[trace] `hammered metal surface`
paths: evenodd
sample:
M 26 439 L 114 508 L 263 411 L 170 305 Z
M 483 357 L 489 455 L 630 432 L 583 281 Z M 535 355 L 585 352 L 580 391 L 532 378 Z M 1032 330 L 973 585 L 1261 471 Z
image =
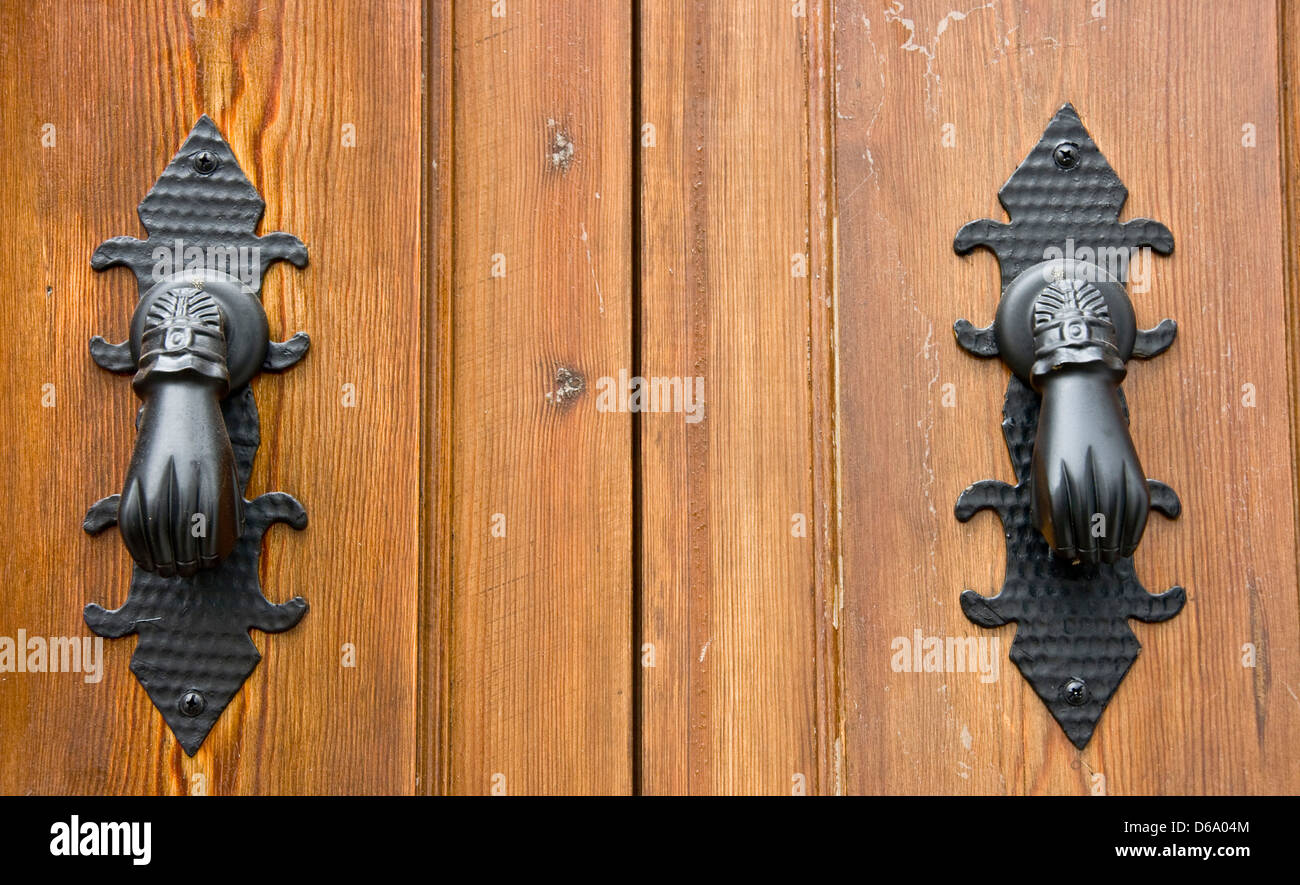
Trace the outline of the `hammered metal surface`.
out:
M 1067 104 L 1052 118 L 1041 139 L 999 191 L 999 201 L 1012 219 L 1007 224 L 984 218 L 964 225 L 955 237 L 954 249 L 963 255 L 982 245 L 994 251 L 999 259 L 1003 288 L 1027 268 L 1045 259 L 1047 249 L 1065 249 L 1071 239 L 1076 253 L 1083 249 L 1098 250 L 1149 246 L 1161 254 L 1170 254 L 1174 247 L 1173 234 L 1162 224 L 1144 217 L 1121 223 L 1117 218 L 1127 198 L 1127 190 L 1085 129 L 1073 107 Z M 1052 154 L 1061 142 L 1078 145 L 1077 165 L 1067 171 L 1059 168 Z M 1126 273 L 1116 273 L 1121 282 L 1127 282 Z
M 295 626 L 307 611 L 307 603 L 299 596 L 279 605 L 264 598 L 258 575 L 262 536 L 276 521 L 304 529 L 308 518 L 301 504 L 289 494 L 273 492 L 244 503 L 244 530 L 231 554 L 214 567 L 188 577 L 162 577 L 135 566 L 127 601 L 114 611 L 92 603 L 85 608 L 85 623 L 97 634 L 111 638 L 139 634 L 131 668 L 187 754 L 193 755 L 261 657 L 247 631 L 281 632 Z M 156 248 L 163 247 L 184 258 L 187 253 L 206 267 L 230 257 L 252 259 L 244 282 L 256 297 L 267 265 L 283 258 L 302 268 L 307 262 L 306 247 L 296 238 L 284 233 L 254 234 L 265 206 L 212 121 L 204 115 L 138 208 L 149 237 L 146 241 L 123 236 L 106 241 L 95 251 L 91 264 L 98 270 L 124 264 L 136 274 L 141 296 L 158 280 Z M 222 401 L 222 413 L 235 457 L 238 487 L 245 492 L 260 438 L 259 416 L 251 389 L 245 383 Z M 135 372 L 128 342 L 110 344 L 98 336 L 90 342 L 95 363 L 112 372 Z M 286 370 L 304 356 L 310 342 L 299 332 L 287 342 L 271 342 L 263 369 L 274 371 Z M 91 506 L 83 526 L 94 535 L 116 524 L 119 496 L 110 496 Z M 217 167 L 207 175 L 198 172 L 194 158 L 205 151 Z
M 174 249 L 179 239 L 182 249 L 198 249 L 204 253 L 202 261 L 207 267 L 209 249 L 228 258 L 231 250 L 250 252 L 255 248 L 260 257 L 255 280 L 245 279 L 253 288 L 259 288 L 265 267 L 276 260 L 287 260 L 299 268 L 307 264 L 307 248 L 298 238 L 280 231 L 259 237 L 254 231 L 265 210 L 265 202 L 243 172 L 228 143 L 208 116 L 203 115 L 138 207 L 138 216 L 149 236 L 145 241 L 130 237 L 114 237 L 101 244 L 92 255 L 92 267 L 99 271 L 115 265 L 127 265 L 136 275 L 141 296 L 157 281 L 157 248 Z M 195 169 L 195 158 L 206 151 L 218 165 L 213 172 L 202 174 Z
M 1076 747 L 1086 746 L 1102 713 L 1141 649 L 1126 620 L 1163 621 L 1179 613 L 1186 600 L 1181 587 L 1153 596 L 1137 580 L 1131 556 L 1089 567 L 1055 557 L 1032 519 L 1031 465 L 1041 397 L 1013 375 L 1005 399 L 1003 429 L 1017 481 L 1015 486 L 992 480 L 977 482 L 960 495 L 955 514 L 963 523 L 983 508 L 994 510 L 1002 521 L 1006 539 L 1006 576 L 1000 593 L 989 598 L 967 589 L 960 599 L 969 620 L 985 628 L 1018 623 L 1010 656 Z M 1000 264 L 1003 292 L 1021 272 L 1049 258 L 1073 255 L 1090 261 L 1147 246 L 1164 255 L 1173 251 L 1173 236 L 1165 226 L 1149 219 L 1117 220 L 1128 192 L 1084 128 L 1074 108 L 1067 104 L 1056 114 L 1037 145 L 998 192 L 1011 221 L 1007 224 L 986 219 L 967 223 L 955 237 L 954 248 L 960 255 L 982 246 L 994 251 Z M 999 356 L 993 325 L 981 329 L 962 319 L 953 328 L 960 346 L 977 357 Z M 1167 319 L 1152 330 L 1138 331 L 1133 356 L 1152 358 L 1171 345 L 1177 328 Z M 1163 483 L 1148 481 L 1152 508 L 1173 519 L 1181 510 L 1176 494 Z M 1063 169 L 1053 156 L 1062 144 L 1074 145 L 1075 165 Z M 1126 260 L 1107 268 L 1124 284 L 1129 266 Z

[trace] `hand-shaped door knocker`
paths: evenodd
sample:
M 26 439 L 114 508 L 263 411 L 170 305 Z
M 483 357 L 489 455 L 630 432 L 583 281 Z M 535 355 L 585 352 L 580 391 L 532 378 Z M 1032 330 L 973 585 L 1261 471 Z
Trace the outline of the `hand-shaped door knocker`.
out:
M 1173 519 L 1181 512 L 1178 497 L 1167 485 L 1147 479 L 1129 433 L 1127 407 L 1120 388 L 1130 358 L 1152 358 L 1171 346 L 1177 329 L 1169 319 L 1150 330 L 1138 330 L 1125 286 L 1134 262 L 1146 260 L 1145 246 L 1165 255 L 1173 251 L 1173 236 L 1161 223 L 1145 219 L 1118 222 L 1127 191 L 1083 127 L 1072 105 L 1058 111 L 1037 145 L 998 193 L 1011 222 L 973 221 L 959 230 L 953 247 L 962 255 L 982 245 L 995 252 L 1001 268 L 1002 294 L 993 326 L 979 330 L 963 319 L 954 326 L 959 345 L 978 357 L 1000 356 L 1013 372 L 1005 398 L 1003 430 L 1018 481 L 1015 487 L 992 479 L 975 483 L 958 498 L 956 517 L 965 522 L 981 509 L 996 510 L 1004 525 L 1007 555 L 1006 580 L 1000 593 L 989 598 L 968 590 L 961 595 L 963 612 L 985 628 L 1018 622 L 1010 656 L 1077 748 L 1086 746 L 1105 707 L 1141 649 L 1126 619 L 1159 622 L 1177 615 L 1186 600 L 1181 587 L 1153 596 L 1137 581 L 1132 560 L 1152 508 Z
M 258 575 L 262 536 L 275 521 L 305 528 L 306 512 L 295 498 L 277 491 L 249 501 L 243 497 L 260 437 L 259 420 L 249 383 L 257 372 L 286 370 L 305 355 L 310 341 L 302 332 L 285 342 L 271 342 L 259 293 L 266 264 L 284 259 L 301 268 L 307 264 L 306 246 L 288 233 L 254 234 L 265 205 L 210 118 L 203 115 L 138 209 L 148 240 L 120 237 L 103 242 L 91 258 L 96 271 L 123 264 L 136 274 L 140 295 L 125 343 L 110 344 L 98 336 L 90 341 L 91 356 L 104 370 L 133 374 L 134 391 L 140 399 L 136 441 L 121 493 L 95 503 L 84 520 L 85 530 L 95 535 L 116 523 L 135 564 L 127 602 L 116 611 L 89 604 L 84 617 L 92 631 L 110 638 L 139 634 L 131 668 L 187 754 L 193 755 L 261 657 L 247 630 L 282 631 L 295 626 L 308 609 L 301 596 L 277 605 L 263 597 Z

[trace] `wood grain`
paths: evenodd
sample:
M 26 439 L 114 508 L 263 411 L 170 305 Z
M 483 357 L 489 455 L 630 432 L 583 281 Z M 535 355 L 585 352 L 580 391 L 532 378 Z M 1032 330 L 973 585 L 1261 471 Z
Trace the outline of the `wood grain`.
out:
M 263 293 L 274 336 L 307 330 L 314 348 L 300 368 L 255 381 L 264 435 L 249 491 L 290 490 L 309 508 L 309 529 L 268 534 L 261 577 L 272 599 L 304 594 L 313 610 L 292 633 L 253 637 L 265 657 L 196 757 L 185 757 L 128 669 L 134 640 L 105 641 L 102 683 L 71 674 L 0 674 L 0 793 L 1292 793 L 1300 791 L 1300 602 L 1297 598 L 1300 232 L 1299 4 L 1135 2 L 1059 3 L 815 0 L 806 3 L 649 2 L 370 3 L 311 0 L 98 3 L 78 0 L 0 9 L 0 202 L 9 212 L 0 309 L 0 520 L 8 529 L 0 635 L 86 636 L 81 607 L 124 600 L 130 562 L 115 533 L 91 540 L 79 528 L 85 507 L 120 484 L 134 439 L 130 384 L 93 367 L 86 339 L 124 337 L 135 288 L 125 272 L 91 273 L 88 255 L 104 237 L 141 233 L 134 208 L 201 112 L 213 115 L 268 204 L 262 230 L 291 230 L 310 246 L 311 266 L 270 271 Z M 950 336 L 954 319 L 989 320 L 999 294 L 993 256 L 955 257 L 951 237 L 967 219 L 1002 216 L 995 192 L 1068 99 L 1131 191 L 1126 214 L 1165 221 L 1178 242 L 1134 299 L 1140 322 L 1177 318 L 1181 336 L 1168 355 L 1134 366 L 1125 386 L 1143 466 L 1181 492 L 1184 517 L 1151 522 L 1136 562 L 1149 589 L 1184 584 L 1191 601 L 1171 623 L 1133 626 L 1145 648 L 1084 752 L 1074 750 L 1006 656 L 1015 627 L 983 632 L 961 616 L 958 593 L 1000 585 L 1004 544 L 993 516 L 957 523 L 951 506 L 970 481 L 1012 474 L 998 426 L 1007 371 L 963 354 Z M 923 636 L 998 637 L 999 675 L 895 673 L 892 640 Z M 703 418 L 598 408 L 601 391 L 619 375 L 704 380 Z
M 641 3 L 641 120 L 654 127 L 655 145 L 641 147 L 641 375 L 704 380 L 704 418 L 692 424 L 682 412 L 640 415 L 642 460 L 642 790 L 647 793 L 809 793 L 831 790 L 823 576 L 816 564 L 828 546 L 827 503 L 819 473 L 824 444 L 813 423 L 824 416 L 812 398 L 824 391 L 821 361 L 825 315 L 824 165 L 817 166 L 810 143 L 810 116 L 825 112 L 821 48 L 828 46 L 820 8 L 814 25 L 786 4 Z
M 1294 319 L 1300 316 L 1300 227 L 1300 132 L 1300 4 L 1291 0 L 1278 0 L 1280 53 L 1279 82 L 1280 111 L 1279 116 L 1279 140 L 1284 202 L 1284 223 L 1283 258 L 1286 270 L 1285 307 L 1288 362 L 1288 388 L 1291 398 L 1292 477 L 1297 493 L 1294 499 L 1297 548 L 1296 560 L 1300 565 L 1300 331 Z
M 1300 723 L 1300 657 L 1289 405 L 1284 312 L 1278 129 L 1278 52 L 1276 4 L 1114 3 L 1097 19 L 1086 4 L 985 3 L 962 14 L 939 2 L 874 3 L 836 0 L 836 170 L 842 399 L 846 781 L 850 792 L 1003 793 L 1292 793 L 1300 786 L 1293 748 Z M 1007 371 L 961 353 L 948 331 L 956 318 L 990 320 L 998 297 L 995 260 L 984 253 L 962 260 L 951 252 L 952 235 L 967 219 L 1002 216 L 995 193 L 1065 101 L 1073 101 L 1094 138 L 1130 189 L 1126 215 L 1154 217 L 1173 229 L 1178 249 L 1153 265 L 1150 291 L 1133 295 L 1140 322 L 1176 317 L 1180 337 L 1168 355 L 1134 367 L 1124 387 L 1133 410 L 1132 433 L 1146 469 L 1181 492 L 1185 515 L 1175 523 L 1154 519 L 1135 558 L 1139 575 L 1153 591 L 1181 582 L 1190 594 L 1186 611 L 1165 625 L 1134 625 L 1144 649 L 1084 752 L 1075 751 L 1005 656 L 1014 626 L 998 631 L 1003 657 L 999 679 L 985 685 L 976 674 L 898 674 L 890 668 L 893 637 L 981 635 L 956 604 L 963 587 L 991 593 L 1001 582 L 1003 552 L 999 525 L 987 514 L 963 526 L 951 514 L 958 493 L 972 480 L 1012 477 L 998 427 Z M 1243 667 L 1243 645 L 1256 646 L 1258 665 Z M 1253 408 L 1243 403 L 1247 383 L 1257 392 Z M 1254 124 L 1255 147 L 1245 146 L 1246 124 Z M 948 384 L 956 406 L 941 405 Z
M 631 446 L 629 414 L 597 410 L 598 380 L 629 368 L 631 333 L 631 212 L 630 5 L 591 0 L 561 4 L 511 0 L 497 19 L 490 4 L 455 7 L 453 351 L 450 381 L 451 434 L 450 789 L 457 793 L 627 793 L 632 788 Z
M 280 266 L 268 273 L 263 295 L 274 337 L 307 330 L 313 351 L 295 370 L 255 380 L 263 437 L 248 491 L 287 490 L 303 500 L 312 521 L 305 532 L 270 531 L 262 563 L 262 583 L 273 600 L 305 595 L 312 611 L 290 634 L 252 636 L 265 657 L 193 760 L 184 755 L 128 669 L 134 639 L 104 642 L 103 681 L 87 685 L 75 674 L 0 674 L 0 793 L 407 793 L 414 787 L 419 365 L 412 339 L 420 324 L 420 70 L 410 59 L 421 37 L 419 9 L 403 3 L 205 2 L 7 4 L 0 14 L 0 63 L 7 86 L 0 115 L 0 195 L 9 217 L 0 267 L 7 294 L 0 309 L 0 421 L 8 430 L 0 443 L 0 519 L 8 528 L 8 552 L 0 561 L 5 597 L 0 634 L 87 636 L 80 612 L 87 601 L 121 604 L 129 581 L 129 559 L 115 532 L 92 540 L 79 527 L 87 505 L 118 488 L 131 452 L 136 401 L 127 381 L 95 368 L 85 348 L 90 335 L 124 338 L 136 288 L 127 273 L 92 273 L 90 251 L 108 236 L 142 234 L 134 209 L 201 112 L 212 115 L 268 204 L 261 230 L 288 230 L 307 242 L 312 262 L 304 272 Z M 356 647 L 357 667 L 341 667 L 344 643 Z M 355 125 L 356 147 L 342 146 L 343 124 Z M 355 385 L 356 407 L 343 406 L 343 384 Z M 53 384 L 55 407 L 41 407 L 44 384 Z M 41 146 L 45 123 L 55 126 L 55 144 Z
M 419 706 L 417 722 L 417 793 L 445 795 L 450 791 L 452 765 L 450 751 L 450 684 L 452 545 L 452 433 L 455 418 L 449 384 L 453 373 L 452 319 L 453 239 L 454 57 L 453 8 L 449 0 L 426 0 L 424 53 L 425 99 L 423 134 L 424 168 L 422 363 L 421 401 L 421 629 L 419 643 Z

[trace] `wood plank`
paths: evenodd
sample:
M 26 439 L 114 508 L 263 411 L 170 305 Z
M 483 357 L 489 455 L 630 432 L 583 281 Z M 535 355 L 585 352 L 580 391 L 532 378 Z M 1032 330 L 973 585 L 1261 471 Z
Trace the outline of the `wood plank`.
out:
M 631 423 L 628 414 L 600 412 L 595 405 L 598 381 L 629 367 L 631 332 L 631 225 L 630 6 L 587 0 L 564 4 L 511 0 L 497 19 L 490 4 L 455 8 L 455 140 L 451 403 L 452 513 L 450 788 L 454 793 L 626 793 L 632 791 L 631 709 Z
M 448 384 L 453 369 L 452 324 L 453 215 L 452 154 L 454 144 L 452 7 L 446 0 L 426 0 L 425 11 L 424 217 L 423 222 L 424 253 L 422 335 L 421 527 L 421 615 L 417 752 L 417 793 L 445 795 L 450 790 L 450 698 L 451 502 L 452 432 L 454 416 Z
M 1276 4 L 1107 3 L 1101 18 L 1086 4 L 985 3 L 963 14 L 929 0 L 890 5 L 836 0 L 836 148 L 844 514 L 846 773 L 849 792 L 1012 793 L 1181 793 L 1296 792 L 1300 778 L 1294 759 L 1300 653 L 1285 326 L 1280 205 Z M 1180 337 L 1168 355 L 1134 367 L 1124 387 L 1133 410 L 1133 438 L 1147 470 L 1179 490 L 1186 509 L 1177 523 L 1153 519 L 1136 557 L 1138 573 L 1151 590 L 1182 583 L 1190 596 L 1186 611 L 1165 625 L 1133 625 L 1144 649 L 1083 752 L 1074 749 L 1004 655 L 1015 627 L 1003 628 L 1000 678 L 985 685 L 977 674 L 893 673 L 890 644 L 894 637 L 982 635 L 960 612 L 957 596 L 965 586 L 989 593 L 1001 583 L 1001 527 L 986 514 L 963 526 L 951 514 L 958 493 L 974 479 L 1012 477 L 998 428 L 1006 371 L 961 353 L 948 332 L 957 317 L 986 322 L 997 304 L 996 262 L 985 252 L 964 260 L 951 253 L 952 234 L 968 219 L 1002 216 L 995 192 L 1068 99 L 1130 190 L 1125 215 L 1158 218 L 1173 230 L 1178 250 L 1153 264 L 1150 291 L 1133 295 L 1144 325 L 1170 315 L 1180 323 Z M 1257 666 L 1243 667 L 1243 645 L 1257 647 Z M 1254 408 L 1242 404 L 1247 383 L 1257 392 Z M 941 405 L 946 384 L 956 406 Z M 1254 147 L 1242 142 L 1254 124 Z
M 1280 156 L 1282 163 L 1284 241 L 1283 260 L 1286 270 L 1285 298 L 1288 380 L 1291 403 L 1292 477 L 1297 493 L 1294 504 L 1297 529 L 1297 563 L 1300 564 L 1300 332 L 1294 319 L 1300 316 L 1300 219 L 1300 185 L 1297 173 L 1300 168 L 1300 3 L 1279 3 L 1279 39 L 1280 43 L 1279 96 L 1280 100 L 1279 131 Z
M 823 563 L 830 536 L 823 479 L 826 416 L 812 400 L 825 389 L 826 248 L 823 188 L 825 167 L 810 145 L 810 117 L 817 121 L 818 147 L 825 148 L 824 16 L 814 3 L 812 23 L 787 4 L 641 3 L 641 120 L 654 127 L 655 145 L 641 148 L 641 376 L 704 380 L 703 418 L 693 423 L 682 413 L 641 414 L 643 554 L 640 640 L 654 664 L 642 667 L 642 789 L 647 793 L 808 793 L 833 791 L 828 703 Z
M 1 518 L 9 528 L 11 552 L 0 563 L 6 598 L 0 634 L 86 636 L 80 610 L 90 600 L 116 605 L 126 598 L 130 561 L 116 533 L 89 539 L 79 527 L 87 505 L 120 485 L 133 444 L 134 397 L 128 382 L 95 368 L 85 348 L 91 334 L 124 337 L 136 288 L 127 273 L 92 273 L 90 251 L 107 236 L 141 233 L 134 209 L 201 112 L 213 116 L 268 205 L 261 230 L 288 230 L 308 243 L 312 264 L 303 272 L 282 266 L 268 273 L 263 295 L 274 337 L 307 330 L 314 348 L 299 368 L 255 381 L 263 433 L 249 492 L 283 489 L 302 499 L 312 519 L 307 531 L 272 530 L 262 560 L 263 585 L 274 600 L 304 594 L 313 608 L 290 634 L 252 636 L 265 657 L 194 759 L 186 758 L 128 669 L 134 639 L 104 642 L 103 681 L 88 685 L 74 674 L 0 674 L 0 793 L 321 793 L 409 792 L 414 786 L 417 596 L 418 354 L 407 333 L 419 327 L 420 72 L 411 55 L 421 36 L 419 8 L 390 1 L 378 15 L 372 4 L 210 1 L 192 3 L 104 4 L 89 2 L 8 5 L 0 16 L 0 66 L 9 85 L 0 117 L 0 196 L 9 212 L 9 234 L 0 269 L 7 295 L 0 309 L 0 377 L 10 394 L 0 400 L 0 418 L 10 430 L 0 444 Z M 344 642 L 356 647 L 357 667 L 341 667 Z M 56 407 L 41 408 L 43 384 L 54 384 Z M 356 407 L 343 405 L 343 384 L 355 385 Z M 355 147 L 343 146 L 343 125 L 355 125 Z M 44 124 L 55 126 L 55 145 L 42 147 Z

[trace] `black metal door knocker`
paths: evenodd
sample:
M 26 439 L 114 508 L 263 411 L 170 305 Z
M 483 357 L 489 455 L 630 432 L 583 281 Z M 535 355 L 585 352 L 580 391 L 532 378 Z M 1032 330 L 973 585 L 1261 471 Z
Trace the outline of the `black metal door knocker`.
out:
M 1132 560 L 1152 508 L 1173 519 L 1181 512 L 1177 495 L 1165 484 L 1147 479 L 1129 434 L 1127 406 L 1120 388 L 1129 358 L 1151 359 L 1172 345 L 1177 327 L 1168 318 L 1151 330 L 1138 330 L 1126 285 L 1144 246 L 1164 255 L 1173 252 L 1173 236 L 1165 226 L 1149 219 L 1117 220 L 1128 192 L 1084 128 L 1074 108 L 1067 104 L 1056 114 L 1036 146 L 998 192 L 1011 221 L 973 220 L 958 231 L 953 248 L 962 256 L 983 245 L 997 254 L 1003 289 L 993 325 L 982 329 L 960 319 L 953 327 L 960 347 L 979 357 L 1001 356 L 1012 372 L 1005 400 L 1003 430 L 1018 484 L 985 479 L 964 490 L 956 505 L 956 517 L 964 522 L 983 509 L 996 510 L 1005 528 L 1007 564 L 1004 586 L 991 598 L 966 589 L 960 601 L 968 619 L 985 628 L 1018 623 L 1010 656 L 1077 748 L 1086 746 L 1105 707 L 1141 649 L 1127 619 L 1157 622 L 1174 617 L 1186 602 L 1181 586 L 1153 595 L 1138 582 Z
M 260 371 L 284 371 L 304 357 L 310 341 L 301 331 L 285 342 L 272 342 L 259 294 L 266 265 L 281 259 L 304 268 L 308 253 L 302 241 L 286 233 L 254 234 L 266 206 L 210 117 L 202 116 L 137 210 L 149 238 L 115 237 L 99 245 L 91 259 L 94 270 L 126 265 L 137 277 L 139 296 L 127 341 L 114 345 L 97 336 L 90 341 L 91 358 L 104 370 L 134 374 L 133 387 L 142 404 L 137 415 L 137 439 L 121 493 L 96 502 L 85 516 L 84 530 L 95 535 L 116 524 L 135 563 L 128 598 L 121 608 L 110 611 L 92 603 L 83 614 L 90 629 L 104 637 L 140 636 L 130 667 L 187 754 L 193 755 L 261 657 L 248 632 L 250 628 L 279 633 L 296 625 L 309 608 L 300 596 L 278 605 L 263 597 L 259 576 L 262 535 L 276 521 L 304 529 L 308 516 L 298 500 L 280 491 L 244 499 L 261 428 L 249 381 Z

